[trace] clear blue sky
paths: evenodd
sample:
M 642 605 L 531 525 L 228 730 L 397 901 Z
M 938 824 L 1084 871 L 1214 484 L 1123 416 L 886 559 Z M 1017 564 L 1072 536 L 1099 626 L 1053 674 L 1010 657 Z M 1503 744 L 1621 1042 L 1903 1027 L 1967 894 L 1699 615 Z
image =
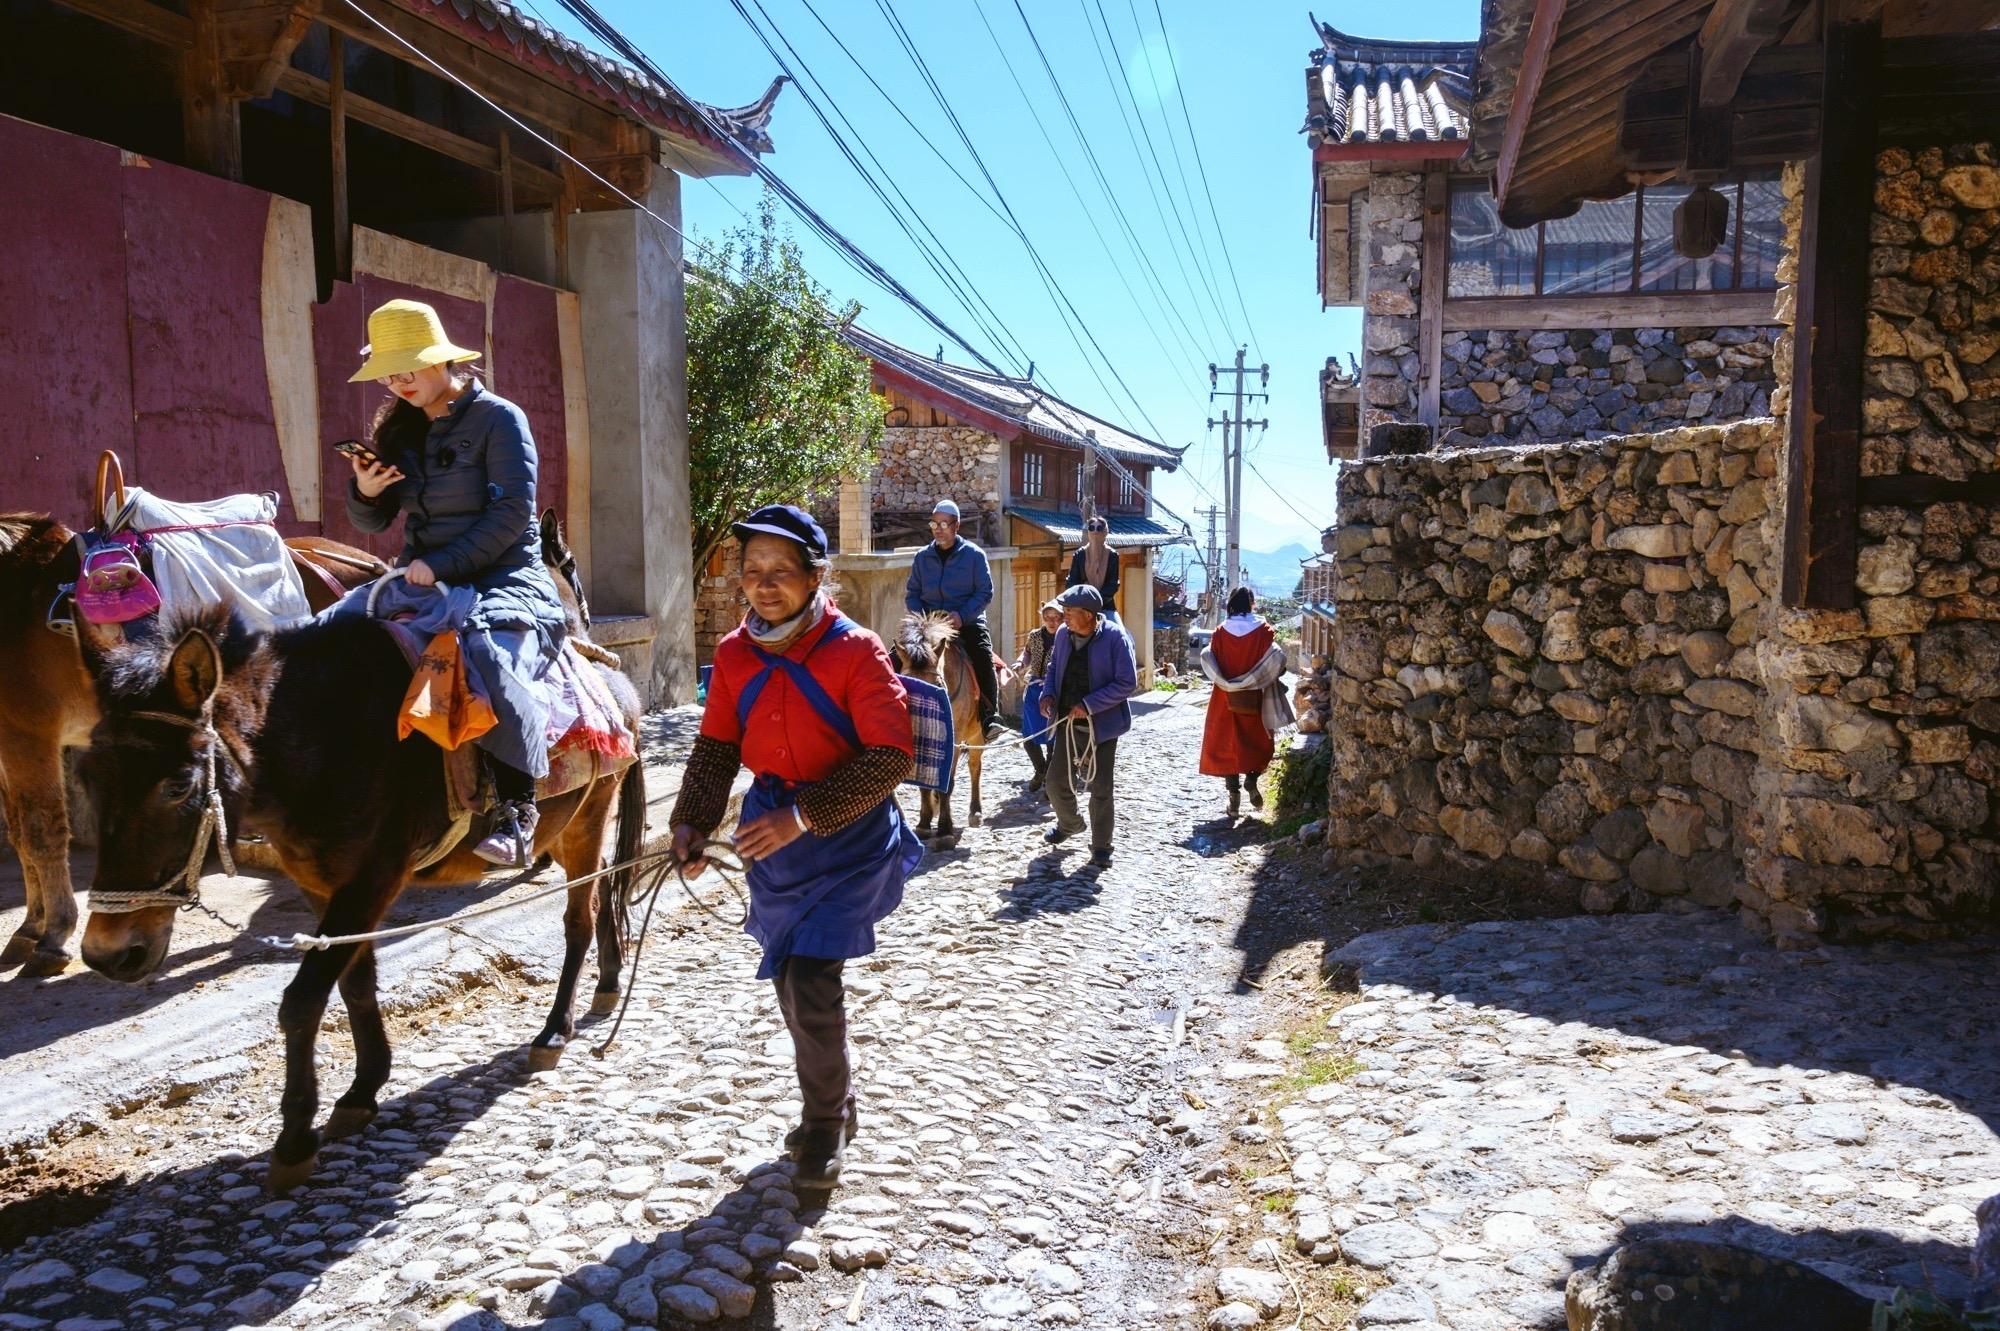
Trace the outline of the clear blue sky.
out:
M 1311 169 L 1303 135 L 1305 65 L 1316 40 L 1307 10 L 1350 33 L 1418 39 L 1476 36 L 1478 0 L 1408 0 L 1396 5 L 1277 0 L 1157 0 L 1131 0 L 911 0 L 908 0 L 880 0 L 900 18 L 1028 237 L 1166 443 L 1193 444 L 1185 471 L 1156 485 L 1158 497 L 1188 518 L 1211 501 L 1189 476 L 1220 496 L 1220 446 L 1205 367 L 1232 359 L 1235 338 L 1271 370 L 1268 431 L 1246 453 L 1263 480 L 1246 469 L 1244 547 L 1264 551 L 1297 540 L 1316 548 L 1318 527 L 1333 517 L 1333 473 L 1322 448 L 1316 384 L 1326 356 L 1360 351 L 1357 310 L 1320 310 L 1309 225 Z M 875 0 L 761 0 L 764 9 L 1025 351 L 1043 384 L 1095 414 L 1155 435 L 1109 371 L 1079 350 L 1017 236 L 980 200 L 991 193 Z M 925 261 L 839 151 L 794 87 L 784 90 L 774 120 L 772 166 L 810 203 L 1004 368 L 1015 368 Z M 753 100 L 780 70 L 728 0 L 599 0 L 599 9 L 691 95 L 725 107 Z M 861 300 L 866 327 L 931 353 L 942 340 L 913 313 L 867 282 L 815 238 L 800 234 L 811 270 L 837 297 Z M 1028 38 L 1024 10 L 1148 258 L 1189 332 L 1162 305 L 1102 191 Z M 684 214 L 695 234 L 717 236 L 754 210 L 761 186 L 748 178 L 686 184 Z M 813 17 L 814 8 L 979 194 L 956 180 Z M 1177 73 L 1221 224 L 1219 239 L 1175 84 Z M 551 0 L 535 0 L 530 9 L 573 34 L 577 25 Z M 1156 176 L 1143 134 L 1126 125 L 1136 106 L 1163 170 Z M 1028 96 L 1024 101 L 981 18 L 982 10 Z M 1134 100 L 1114 90 L 1099 49 Z M 1055 145 L 1054 155 L 1029 112 L 1030 102 Z M 1240 309 L 1221 241 L 1241 283 Z

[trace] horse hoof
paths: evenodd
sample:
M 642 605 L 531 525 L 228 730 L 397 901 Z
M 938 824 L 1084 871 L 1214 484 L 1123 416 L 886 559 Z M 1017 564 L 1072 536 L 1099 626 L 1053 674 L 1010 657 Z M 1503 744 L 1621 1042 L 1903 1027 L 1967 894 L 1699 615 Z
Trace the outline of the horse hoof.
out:
M 377 1109 L 365 1107 L 337 1107 L 330 1113 L 322 1136 L 328 1140 L 337 1140 L 358 1134 L 369 1126 L 377 1115 Z
M 22 966 L 21 975 L 31 977 L 52 977 L 61 975 L 70 968 L 71 958 L 60 952 L 52 953 L 41 951 L 35 951 L 30 954 Z
M 975 828 L 983 826 L 983 813 L 976 811 L 969 816 L 967 826 Z
M 15 933 L 0 951 L 0 969 L 8 969 L 23 965 L 34 951 L 39 939 L 25 934 Z
M 615 990 L 594 993 L 589 1008 L 590 1015 L 599 1016 L 614 1014 L 621 1001 L 621 993 Z
M 285 1164 L 274 1159 L 268 1167 L 266 1185 L 267 1191 L 274 1196 L 285 1196 L 308 1180 L 316 1168 L 317 1153 L 295 1164 Z
M 544 1072 L 556 1068 L 564 1052 L 564 1045 L 531 1045 L 528 1053 L 527 1066 L 531 1073 Z

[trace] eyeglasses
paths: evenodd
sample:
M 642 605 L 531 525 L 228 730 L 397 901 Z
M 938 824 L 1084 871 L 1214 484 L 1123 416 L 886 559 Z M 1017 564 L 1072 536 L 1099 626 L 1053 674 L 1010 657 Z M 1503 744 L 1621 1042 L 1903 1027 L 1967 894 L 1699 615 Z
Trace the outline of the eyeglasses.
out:
M 395 386 L 412 384 L 417 376 L 417 372 L 402 372 L 381 377 L 376 381 L 381 384 Z
M 952 519 L 934 518 L 929 522 L 929 526 L 934 529 L 947 529 L 957 525 Z

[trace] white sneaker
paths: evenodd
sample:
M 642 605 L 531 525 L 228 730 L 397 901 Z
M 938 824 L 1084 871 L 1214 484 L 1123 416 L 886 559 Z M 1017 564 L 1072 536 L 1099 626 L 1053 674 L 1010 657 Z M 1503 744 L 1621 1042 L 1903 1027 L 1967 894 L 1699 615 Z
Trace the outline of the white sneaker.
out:
M 494 828 L 474 849 L 474 854 L 498 867 L 522 868 L 533 859 L 535 833 L 539 818 L 538 806 L 532 801 L 499 804 L 496 809 Z

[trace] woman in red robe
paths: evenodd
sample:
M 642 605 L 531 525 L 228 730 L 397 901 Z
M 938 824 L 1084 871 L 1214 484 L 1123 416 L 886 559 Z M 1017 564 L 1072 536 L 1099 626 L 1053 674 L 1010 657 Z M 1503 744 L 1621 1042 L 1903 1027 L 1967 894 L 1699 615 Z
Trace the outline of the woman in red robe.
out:
M 1264 724 L 1262 688 L 1228 689 L 1225 684 L 1242 680 L 1263 665 L 1277 643 L 1271 626 L 1255 613 L 1255 594 L 1247 587 L 1238 587 L 1227 601 L 1229 617 L 1213 634 L 1203 665 L 1217 685 L 1210 696 L 1199 766 L 1202 774 L 1223 777 L 1228 791 L 1230 816 L 1238 814 L 1245 776 L 1252 808 L 1262 808 L 1264 800 L 1257 781 L 1274 756 L 1274 737 Z

